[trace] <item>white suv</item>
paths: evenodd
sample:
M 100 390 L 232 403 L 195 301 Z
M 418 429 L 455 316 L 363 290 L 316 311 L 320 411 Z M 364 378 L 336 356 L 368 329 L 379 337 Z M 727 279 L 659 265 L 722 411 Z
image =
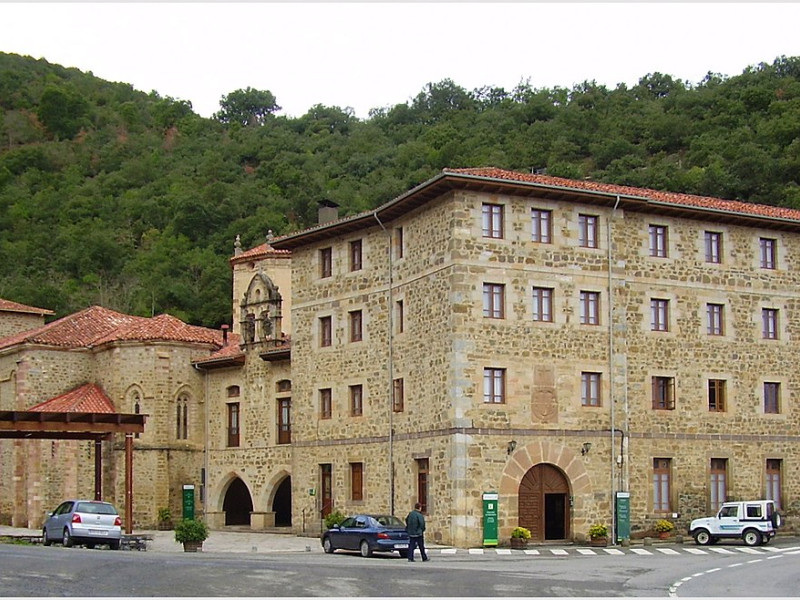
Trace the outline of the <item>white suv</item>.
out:
M 702 545 L 714 544 L 721 539 L 732 539 L 741 538 L 747 546 L 755 546 L 768 543 L 776 534 L 776 530 L 781 524 L 781 519 L 772 500 L 758 500 L 754 501 L 730 502 L 723 503 L 716 516 L 692 520 L 688 533 L 692 536 L 697 544 Z

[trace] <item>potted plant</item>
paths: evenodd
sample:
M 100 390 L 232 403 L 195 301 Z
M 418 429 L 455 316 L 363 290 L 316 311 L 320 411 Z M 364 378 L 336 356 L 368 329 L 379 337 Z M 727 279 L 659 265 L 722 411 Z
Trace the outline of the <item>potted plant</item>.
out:
M 666 519 L 659 519 L 654 526 L 655 531 L 659 534 L 659 539 L 665 539 L 669 537 L 670 533 L 674 528 L 674 524 L 670 521 Z
M 196 552 L 202 549 L 203 542 L 209 536 L 209 531 L 205 522 L 193 519 L 182 519 L 175 527 L 175 541 L 183 544 L 185 552 Z
M 604 524 L 598 523 L 590 526 L 589 531 L 590 542 L 592 546 L 606 546 L 608 541 L 608 527 Z
M 158 508 L 158 529 L 163 531 L 172 529 L 173 525 L 171 513 L 170 509 L 166 507 Z
M 526 547 L 528 541 L 531 537 L 531 533 L 529 529 L 519 526 L 518 526 L 511 532 L 511 544 L 512 548 L 522 548 Z

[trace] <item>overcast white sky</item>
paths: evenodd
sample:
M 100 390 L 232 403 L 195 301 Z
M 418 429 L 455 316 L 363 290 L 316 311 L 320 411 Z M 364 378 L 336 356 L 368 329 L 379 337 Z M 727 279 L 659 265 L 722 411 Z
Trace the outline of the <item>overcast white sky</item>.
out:
M 749 65 L 772 61 L 780 55 L 800 56 L 800 3 L 681 3 L 624 2 L 608 3 L 354 2 L 350 3 L 270 2 L 8 3 L 0 1 L 0 51 L 30 56 L 92 73 L 102 79 L 129 83 L 139 90 L 190 101 L 196 112 L 207 117 L 219 109 L 219 98 L 241 87 L 272 91 L 283 110 L 277 114 L 299 117 L 315 104 L 353 108 L 357 116 L 365 119 L 370 108 L 390 106 L 410 100 L 427 84 L 448 78 L 468 90 L 487 85 L 513 89 L 520 81 L 529 80 L 532 87 L 567 87 L 591 79 L 613 88 L 619 83 L 633 85 L 645 74 L 658 71 L 697 84 L 709 71 L 735 76 Z

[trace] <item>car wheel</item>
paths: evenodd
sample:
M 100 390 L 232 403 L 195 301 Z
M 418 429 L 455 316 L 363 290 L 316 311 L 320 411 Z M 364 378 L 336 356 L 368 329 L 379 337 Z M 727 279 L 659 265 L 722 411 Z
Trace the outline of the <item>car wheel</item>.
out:
M 44 546 L 49 546 L 53 543 L 52 542 L 48 537 L 46 528 L 44 528 L 42 532 L 42 538 L 43 542 L 42 542 Z
M 113 540 L 109 542 L 109 546 L 111 550 L 119 550 L 120 548 L 120 540 Z
M 772 516 L 772 520 L 773 528 L 777 529 L 781 527 L 782 522 L 780 513 L 774 512 Z
M 74 544 L 73 540 L 67 528 L 65 528 L 63 532 L 62 541 L 63 546 L 67 548 L 72 547 Z
M 329 554 L 333 553 L 335 549 L 333 546 L 331 541 L 329 537 L 328 537 L 323 540 L 323 546 L 324 552 Z
M 369 544 L 366 540 L 362 540 L 360 544 L 360 550 L 361 556 L 367 558 L 372 556 L 372 550 L 369 545 Z
M 701 530 L 696 531 L 694 535 L 695 542 L 699 545 L 707 545 L 711 543 L 712 539 L 708 531 L 704 529 L 699 529 Z
M 762 537 L 760 533 L 756 530 L 752 529 L 747 529 L 743 534 L 743 539 L 744 543 L 748 546 L 756 546 L 761 545 L 762 541 Z
M 95 548 L 95 544 L 93 543 L 86 543 L 85 546 L 88 549 L 93 549 Z

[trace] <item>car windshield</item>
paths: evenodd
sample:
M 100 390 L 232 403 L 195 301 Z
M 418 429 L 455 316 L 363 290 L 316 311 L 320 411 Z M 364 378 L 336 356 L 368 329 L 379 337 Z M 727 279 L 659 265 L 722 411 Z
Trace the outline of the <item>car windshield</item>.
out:
M 394 516 L 390 515 L 376 515 L 373 517 L 381 526 L 388 527 L 400 527 L 402 528 L 406 526 L 400 519 Z
M 118 514 L 116 510 L 111 504 L 96 502 L 78 502 L 75 512 L 95 514 L 102 514 L 111 515 Z

